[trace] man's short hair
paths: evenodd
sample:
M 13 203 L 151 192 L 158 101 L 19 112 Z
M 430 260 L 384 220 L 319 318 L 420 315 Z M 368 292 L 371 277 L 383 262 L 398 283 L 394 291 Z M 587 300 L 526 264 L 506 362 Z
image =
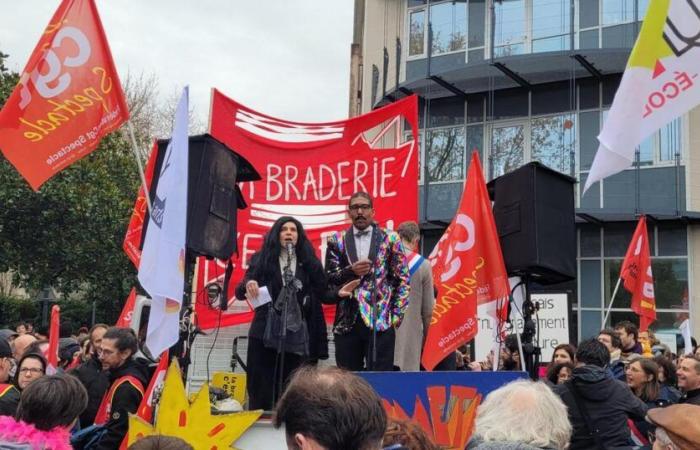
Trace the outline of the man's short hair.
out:
M 127 350 L 131 350 L 131 354 L 134 355 L 138 350 L 138 341 L 134 331 L 130 328 L 114 327 L 109 327 L 102 338 L 115 340 L 115 347 L 121 352 Z
M 79 415 L 83 412 L 87 405 L 88 397 L 86 390 L 78 379 L 70 375 L 59 374 L 40 377 L 29 384 L 22 392 L 19 404 L 14 418 L 34 425 L 37 429 L 46 431 L 58 427 L 70 427 Z
M 420 229 L 418 225 L 415 221 L 405 221 L 398 226 L 397 231 L 401 239 L 407 242 L 413 242 L 415 239 L 420 237 Z
M 519 353 L 519 348 L 517 335 L 515 334 L 510 334 L 505 338 L 504 343 L 504 347 L 511 353 Z
M 88 336 L 91 340 L 92 339 L 92 335 L 95 330 L 101 328 L 107 330 L 111 327 L 109 325 L 102 323 L 97 323 L 90 328 L 88 332 Z
M 350 205 L 352 201 L 356 198 L 360 198 L 358 197 L 365 198 L 369 203 L 370 207 L 373 207 L 373 202 L 371 196 L 366 192 L 362 191 L 358 191 L 358 192 L 353 193 L 350 197 L 348 201 L 348 205 Z
M 347 371 L 334 367 L 316 368 L 308 365 L 296 371 L 284 393 L 277 404 L 273 422 L 274 426 L 278 428 L 284 425 L 288 438 L 292 438 L 298 433 L 313 439 L 325 448 L 332 449 L 354 449 L 361 450 L 379 448 L 386 427 L 387 418 L 379 396 L 365 380 Z
M 693 361 L 694 365 L 695 372 L 699 375 L 700 375 L 700 359 L 693 355 L 688 355 L 684 357 L 684 359 L 688 359 L 692 361 Z
M 612 347 L 617 349 L 621 349 L 622 345 L 620 337 L 618 333 L 613 329 L 609 328 L 605 328 L 599 332 L 599 336 L 602 335 L 606 335 L 610 337 L 611 339 L 611 343 Z
M 177 437 L 160 435 L 152 435 L 140 439 L 129 446 L 128 450 L 193 450 L 192 446 L 184 440 Z
M 504 441 L 521 443 L 540 448 L 564 449 L 568 445 L 572 431 L 566 407 L 560 398 L 544 383 L 527 380 L 515 380 L 489 393 L 484 401 L 478 408 L 474 436 L 485 442 L 500 442 Z
M 602 368 L 606 367 L 610 360 L 610 353 L 605 345 L 596 339 L 588 339 L 580 342 L 575 355 L 577 363 L 582 363 L 588 365 L 594 365 Z
M 634 340 L 638 342 L 639 335 L 639 331 L 637 326 L 631 322 L 626 320 L 617 323 L 614 327 L 615 330 L 624 329 L 627 334 L 634 335 Z

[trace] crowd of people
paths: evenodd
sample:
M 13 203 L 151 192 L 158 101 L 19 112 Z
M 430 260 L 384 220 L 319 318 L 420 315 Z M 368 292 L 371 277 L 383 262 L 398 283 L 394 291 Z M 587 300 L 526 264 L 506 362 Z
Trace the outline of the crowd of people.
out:
M 429 263 L 416 252 L 421 232 L 415 222 L 402 222 L 394 233 L 376 225 L 371 197 L 362 191 L 349 196 L 348 212 L 353 226 L 328 238 L 324 266 L 316 256 L 301 223 L 293 217 L 278 218 L 236 288 L 236 297 L 248 300 L 256 309 L 250 329 L 247 357 L 249 409 L 274 410 L 274 426 L 284 426 L 289 449 L 439 449 L 415 422 L 387 418 L 381 400 L 368 384 L 351 371 L 420 371 L 420 357 L 436 296 Z M 700 353 L 675 355 L 649 335 L 644 349 L 636 325 L 625 321 L 576 346 L 566 343 L 557 346 L 539 381 L 516 381 L 491 392 L 479 408 L 469 449 L 575 449 L 641 448 L 670 449 L 700 448 Z M 113 449 L 124 447 L 129 415 L 136 412 L 150 378 L 148 366 L 136 357 L 139 343 L 133 330 L 98 324 L 73 334 L 69 326 L 61 326 L 58 374 L 47 374 L 47 332 L 23 322 L 13 330 L 0 330 L 0 448 L 72 448 Z M 461 348 L 438 365 L 438 370 L 490 370 L 495 363 L 499 370 L 523 370 L 517 336 L 509 335 L 502 344 L 499 356 L 471 362 L 467 349 Z M 338 367 L 318 367 L 318 361 L 329 357 L 328 335 L 321 305 L 337 304 L 332 330 Z M 187 444 L 163 438 L 138 441 L 139 448 L 187 448 Z

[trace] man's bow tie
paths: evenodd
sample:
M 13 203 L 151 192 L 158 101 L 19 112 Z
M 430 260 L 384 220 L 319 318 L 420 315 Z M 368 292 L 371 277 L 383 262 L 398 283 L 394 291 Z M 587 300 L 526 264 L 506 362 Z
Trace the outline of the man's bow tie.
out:
M 362 231 L 357 231 L 354 236 L 359 238 L 363 236 L 369 235 L 370 231 L 371 230 L 360 230 Z

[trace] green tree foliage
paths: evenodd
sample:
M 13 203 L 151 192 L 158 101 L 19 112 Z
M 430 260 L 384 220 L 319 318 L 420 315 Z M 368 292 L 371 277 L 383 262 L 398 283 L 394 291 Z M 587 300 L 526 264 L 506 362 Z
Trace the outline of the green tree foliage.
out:
M 98 304 L 96 320 L 113 324 L 129 291 L 136 284 L 135 270 L 121 248 L 139 183 L 136 161 L 126 141 L 118 131 L 104 138 L 97 150 L 49 180 L 38 193 L 34 193 L 14 168 L 4 157 L 0 158 L 0 272 L 11 270 L 18 285 L 31 290 L 37 290 L 52 285 L 63 297 L 82 300 L 81 314 L 90 309 L 83 309 L 94 301 Z M 0 106 L 4 103 L 18 81 L 17 74 L 8 72 L 2 63 L 5 55 L 0 54 Z M 90 318 L 86 316 L 79 322 L 89 322 Z

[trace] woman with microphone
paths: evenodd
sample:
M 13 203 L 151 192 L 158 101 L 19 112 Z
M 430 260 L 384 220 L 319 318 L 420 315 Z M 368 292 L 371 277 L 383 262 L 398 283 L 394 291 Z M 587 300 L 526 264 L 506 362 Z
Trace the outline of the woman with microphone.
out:
M 247 356 L 247 388 L 249 400 L 249 409 L 260 409 L 271 410 L 282 392 L 291 373 L 302 364 L 315 364 L 320 359 L 328 359 L 328 337 L 321 302 L 331 303 L 339 297 L 349 297 L 359 283 L 359 279 L 350 282 L 337 291 L 329 291 L 322 264 L 316 256 L 300 222 L 291 216 L 279 217 L 265 236 L 262 247 L 251 259 L 247 272 L 236 288 L 236 297 L 240 299 L 247 298 L 256 310 L 250 327 Z

